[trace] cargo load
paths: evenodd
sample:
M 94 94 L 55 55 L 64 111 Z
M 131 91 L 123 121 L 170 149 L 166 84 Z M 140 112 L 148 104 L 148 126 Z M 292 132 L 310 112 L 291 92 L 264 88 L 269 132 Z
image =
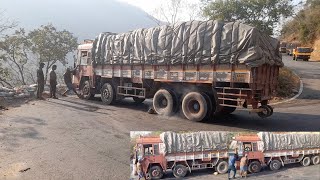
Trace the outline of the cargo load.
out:
M 232 22 L 226 23 L 218 21 L 208 20 L 210 21 L 193 21 L 178 23 L 174 25 L 167 25 L 146 29 L 140 29 L 125 33 L 116 34 L 114 33 L 101 33 L 94 42 L 93 47 L 93 60 L 94 64 L 134 64 L 165 65 L 190 64 L 196 65 L 199 64 L 205 65 L 212 64 L 244 64 L 250 67 L 257 67 L 265 64 L 283 66 L 281 55 L 278 50 L 280 46 L 279 41 L 262 33 L 257 29 L 248 25 L 238 22 Z
M 320 148 L 320 133 L 285 133 L 265 132 L 259 132 L 258 135 L 262 142 L 263 143 L 261 148 L 265 151 L 282 150 L 288 150 L 303 149 Z
M 229 145 L 232 136 L 228 132 L 210 131 L 202 131 L 200 132 L 181 133 L 171 132 L 165 132 L 160 135 L 160 138 L 164 144 L 164 145 L 162 152 L 166 153 L 164 154 L 171 153 L 196 152 L 197 152 L 217 150 L 228 150 Z

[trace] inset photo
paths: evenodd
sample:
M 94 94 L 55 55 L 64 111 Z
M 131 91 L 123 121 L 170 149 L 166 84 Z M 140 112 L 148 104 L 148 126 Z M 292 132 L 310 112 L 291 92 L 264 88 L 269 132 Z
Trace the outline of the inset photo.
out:
M 255 132 L 207 131 L 197 131 L 199 132 L 185 131 L 176 132 L 168 131 L 131 131 L 130 162 L 131 180 L 154 179 L 188 179 L 192 180 L 207 179 L 216 179 L 220 180 L 231 179 L 272 179 L 276 178 L 285 179 L 320 179 L 320 132 Z

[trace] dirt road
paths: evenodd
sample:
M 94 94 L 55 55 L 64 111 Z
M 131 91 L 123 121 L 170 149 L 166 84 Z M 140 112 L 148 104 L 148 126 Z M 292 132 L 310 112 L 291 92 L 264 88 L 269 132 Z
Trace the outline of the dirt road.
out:
M 115 106 L 105 106 L 99 101 L 86 101 L 73 97 L 62 98 L 57 100 L 52 100 L 31 102 L 20 107 L 4 112 L 0 117 L 0 179 L 103 179 L 128 179 L 129 173 L 129 130 L 220 130 L 283 131 L 312 131 L 320 129 L 320 63 L 314 62 L 291 61 L 288 57 L 284 57 L 285 64 L 294 69 L 300 74 L 305 83 L 305 90 L 299 99 L 286 104 L 277 105 L 273 116 L 266 119 L 261 119 L 256 115 L 240 110 L 216 123 L 210 122 L 197 123 L 188 121 L 178 115 L 171 117 L 164 117 L 145 113 L 152 102 L 148 101 L 141 105 L 137 105 L 129 99 Z

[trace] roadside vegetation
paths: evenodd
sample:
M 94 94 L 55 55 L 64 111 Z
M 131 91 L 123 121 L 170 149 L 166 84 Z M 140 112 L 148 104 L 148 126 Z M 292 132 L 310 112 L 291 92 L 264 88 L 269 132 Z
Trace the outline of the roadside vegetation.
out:
M 279 71 L 279 75 L 277 87 L 276 92 L 276 98 L 274 99 L 279 99 L 288 98 L 292 97 L 297 94 L 300 87 L 300 80 L 298 76 L 289 69 L 285 67 L 281 67 Z

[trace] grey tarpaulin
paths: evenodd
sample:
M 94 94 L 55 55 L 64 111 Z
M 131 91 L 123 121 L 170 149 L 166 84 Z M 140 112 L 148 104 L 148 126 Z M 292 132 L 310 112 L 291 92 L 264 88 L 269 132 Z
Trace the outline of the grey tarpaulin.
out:
M 146 29 L 140 29 L 125 33 L 116 34 L 112 33 L 101 33 L 95 40 L 92 51 L 92 56 L 93 64 L 153 64 L 155 65 L 172 64 L 245 64 L 252 67 L 256 67 L 265 64 L 282 66 L 283 65 L 279 48 L 280 46 L 279 41 L 262 33 L 257 29 L 239 22 L 232 22 L 226 23 L 218 21 L 208 20 L 210 21 L 194 21 L 184 22 L 173 25 L 167 25 Z
M 262 147 L 264 151 L 273 150 L 286 150 L 299 149 L 316 148 L 320 148 L 320 133 L 307 133 L 309 132 L 303 133 L 285 133 L 265 132 L 259 132 L 258 135 L 260 139 L 261 139 L 263 143 L 263 147 Z
M 200 132 L 181 133 L 169 132 L 164 132 L 160 134 L 160 138 L 164 144 L 164 148 L 160 151 L 166 153 L 164 154 L 171 153 L 194 152 L 198 152 L 210 150 L 227 150 L 232 137 L 228 132 L 210 131 L 204 131 Z

